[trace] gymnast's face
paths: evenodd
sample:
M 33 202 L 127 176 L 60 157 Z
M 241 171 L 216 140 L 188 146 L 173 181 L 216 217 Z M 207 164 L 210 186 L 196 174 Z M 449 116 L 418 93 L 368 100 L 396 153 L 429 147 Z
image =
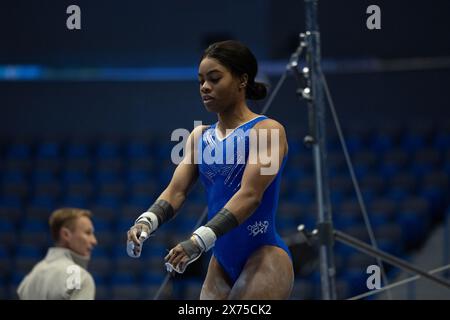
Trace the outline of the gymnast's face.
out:
M 201 62 L 199 68 L 198 76 L 200 88 L 200 93 L 203 102 L 207 110 L 211 112 L 220 113 L 228 109 L 238 103 L 240 99 L 245 99 L 245 92 L 240 86 L 240 81 L 238 77 L 234 76 L 226 67 L 219 63 L 219 61 L 213 58 L 206 57 Z

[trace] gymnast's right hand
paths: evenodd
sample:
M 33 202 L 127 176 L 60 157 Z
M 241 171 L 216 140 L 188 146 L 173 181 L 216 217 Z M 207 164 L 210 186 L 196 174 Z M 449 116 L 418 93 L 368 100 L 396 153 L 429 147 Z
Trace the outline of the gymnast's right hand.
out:
M 145 240 L 149 237 L 150 233 L 150 228 L 148 224 L 144 223 L 137 223 L 128 230 L 127 235 L 127 252 L 130 257 L 136 258 L 140 257 L 142 250 L 142 245 Z

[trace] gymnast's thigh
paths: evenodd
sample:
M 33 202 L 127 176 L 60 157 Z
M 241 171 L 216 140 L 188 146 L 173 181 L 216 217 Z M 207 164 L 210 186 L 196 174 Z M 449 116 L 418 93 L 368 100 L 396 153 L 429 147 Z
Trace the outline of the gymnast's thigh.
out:
M 203 300 L 225 300 L 227 299 L 231 289 L 231 286 L 228 277 L 225 272 L 216 259 L 213 254 L 211 258 L 208 268 L 207 274 L 201 290 L 200 299 Z
M 293 286 L 294 276 L 292 261 L 286 251 L 276 246 L 264 246 L 253 252 L 248 259 L 239 277 L 233 286 L 228 297 L 230 299 L 243 299 L 247 300 L 256 299 L 288 299 L 290 295 Z

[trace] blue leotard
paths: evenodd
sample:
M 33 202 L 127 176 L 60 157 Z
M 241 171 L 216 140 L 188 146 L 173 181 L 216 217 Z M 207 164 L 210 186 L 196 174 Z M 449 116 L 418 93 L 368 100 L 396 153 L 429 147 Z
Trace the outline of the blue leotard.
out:
M 257 123 L 268 118 L 264 116 L 258 116 L 237 128 L 229 135 L 222 139 L 217 136 L 216 129 L 217 123 L 210 126 L 203 132 L 198 145 L 199 159 L 199 172 L 201 180 L 206 189 L 208 204 L 208 221 L 222 208 L 239 189 L 249 153 L 249 131 Z M 223 268 L 233 283 L 237 280 L 249 256 L 256 250 L 262 246 L 267 245 L 277 246 L 285 250 L 292 259 L 288 248 L 276 231 L 275 226 L 275 214 L 277 209 L 281 176 L 287 156 L 285 156 L 277 176 L 266 189 L 261 202 L 259 206 L 247 220 L 218 239 L 213 249 L 213 253 L 219 263 Z

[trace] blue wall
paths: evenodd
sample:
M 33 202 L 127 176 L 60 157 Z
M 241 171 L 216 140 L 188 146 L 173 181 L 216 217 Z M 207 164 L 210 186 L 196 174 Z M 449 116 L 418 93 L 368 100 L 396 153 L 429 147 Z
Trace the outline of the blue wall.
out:
M 2 97 L 0 124 L 0 134 L 4 136 L 37 135 L 43 134 L 84 135 L 92 136 L 97 134 L 118 135 L 137 135 L 158 132 L 167 134 L 176 128 L 193 129 L 193 120 L 201 120 L 204 124 L 215 120 L 214 116 L 205 111 L 198 94 L 198 84 L 194 81 L 170 82 L 22 82 L 10 83 L 0 82 L 0 93 Z M 344 75 L 333 74 L 328 76 L 329 85 L 340 117 L 344 126 L 358 125 L 364 122 L 375 127 L 380 127 L 393 122 L 400 124 L 419 124 L 425 121 L 446 122 L 450 117 L 447 98 L 450 79 L 450 70 L 441 71 L 421 71 Z M 292 128 L 306 126 L 306 105 L 298 102 L 295 95 L 295 82 L 289 77 L 274 101 L 269 114 Z M 253 106 L 255 111 L 262 110 L 263 101 Z M 273 86 L 277 79 L 272 79 Z
M 102 0 L 90 1 L 43 0 L 39 1 L 18 0 L 0 4 L 0 65 L 27 64 L 55 67 L 180 66 L 196 67 L 201 51 L 212 41 L 229 37 L 242 40 L 255 52 L 259 61 L 286 61 L 298 42 L 298 33 L 304 30 L 304 1 L 281 0 L 209 1 L 133 1 L 129 3 Z M 213 121 L 214 117 L 205 111 L 200 101 L 196 81 L 83 82 L 58 81 L 30 82 L 0 82 L 0 134 L 7 136 L 48 133 L 85 135 L 104 134 L 136 134 L 156 131 L 169 132 L 178 127 L 192 128 L 193 120 Z M 371 1 L 355 0 L 338 1 L 319 0 L 319 11 L 323 56 L 337 58 L 374 57 L 384 58 L 430 56 L 450 56 L 450 44 L 448 40 L 450 1 L 434 0 L 432 6 L 419 1 L 376 1 L 382 10 L 382 30 L 370 31 L 364 26 L 367 16 L 365 10 Z M 345 74 L 329 74 L 330 86 L 341 117 L 349 124 L 364 120 L 384 124 L 387 118 L 393 121 L 413 122 L 417 119 L 444 121 L 448 118 L 447 98 L 448 68 L 439 71 Z M 284 86 L 269 113 L 290 126 L 305 126 L 306 108 L 296 101 L 294 84 L 291 79 Z M 66 15 L 65 10 L 69 4 L 78 4 L 82 11 L 82 31 L 70 31 L 65 28 Z

